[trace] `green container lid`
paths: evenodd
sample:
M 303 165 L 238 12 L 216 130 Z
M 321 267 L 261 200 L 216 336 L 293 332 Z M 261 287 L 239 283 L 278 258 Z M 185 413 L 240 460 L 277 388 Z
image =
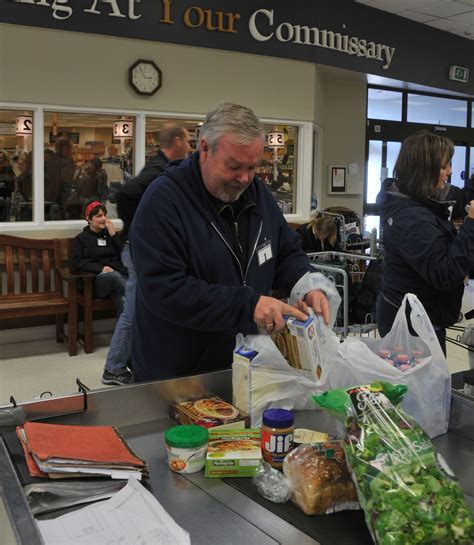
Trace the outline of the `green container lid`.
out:
M 168 446 L 178 448 L 196 448 L 208 442 L 208 431 L 207 429 L 197 425 L 178 425 L 167 430 L 165 434 L 165 441 Z

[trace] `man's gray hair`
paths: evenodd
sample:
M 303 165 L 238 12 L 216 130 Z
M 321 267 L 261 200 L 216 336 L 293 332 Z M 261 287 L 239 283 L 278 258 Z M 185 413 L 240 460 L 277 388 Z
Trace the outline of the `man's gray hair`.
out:
M 222 136 L 231 134 L 235 143 L 244 145 L 252 143 L 258 138 L 264 136 L 264 129 L 263 125 L 251 109 L 243 106 L 228 102 L 222 102 L 207 113 L 205 121 L 200 130 L 200 139 L 205 138 L 211 150 L 215 151 L 219 140 Z

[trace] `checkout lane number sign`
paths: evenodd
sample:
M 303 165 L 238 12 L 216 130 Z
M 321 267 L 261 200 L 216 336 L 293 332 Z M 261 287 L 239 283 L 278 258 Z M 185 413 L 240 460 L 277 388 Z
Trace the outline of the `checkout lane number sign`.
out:
M 16 135 L 32 135 L 33 130 L 32 129 L 32 117 L 30 116 L 17 116 L 16 119 Z
M 122 138 L 124 139 L 129 138 L 133 138 L 133 121 L 121 121 L 123 120 L 114 122 L 114 138 Z

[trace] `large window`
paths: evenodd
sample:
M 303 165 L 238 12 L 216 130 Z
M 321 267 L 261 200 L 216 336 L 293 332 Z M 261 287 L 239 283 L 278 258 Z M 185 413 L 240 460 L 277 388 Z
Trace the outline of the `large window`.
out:
M 33 221 L 33 182 L 32 159 L 32 142 L 33 128 L 31 111 L 15 110 L 0 110 L 0 222 L 27 221 Z
M 125 116 L 64 112 L 52 112 L 46 111 L 44 116 L 44 220 L 65 220 L 82 219 L 84 206 L 93 199 L 106 203 L 109 217 L 117 217 L 113 198 L 114 192 L 133 172 L 133 140 L 134 119 Z
M 401 121 L 402 117 L 402 93 L 397 91 L 392 91 L 384 89 L 378 89 L 368 88 L 368 106 L 367 117 L 370 119 L 379 119 Z
M 467 100 L 445 98 L 439 97 L 415 94 L 408 94 L 408 99 L 407 122 L 422 123 L 433 125 L 445 125 L 462 127 L 466 127 L 467 121 Z
M 119 187 L 138 172 L 160 149 L 159 133 L 164 125 L 171 122 L 184 126 L 191 136 L 191 147 L 197 150 L 202 117 L 164 116 L 149 112 L 127 111 L 94 111 L 62 107 L 52 108 L 44 105 L 0 103 L 0 220 L 4 232 L 24 231 L 43 228 L 59 230 L 81 229 L 84 224 L 83 212 L 86 204 L 92 200 L 100 200 L 105 204 L 110 218 L 117 219 L 116 194 Z M 304 160 L 298 154 L 312 150 L 312 123 L 291 123 L 284 121 L 268 120 L 263 122 L 267 139 L 262 160 L 256 171 L 272 193 L 282 212 L 290 216 L 291 221 L 300 221 L 308 216 L 310 207 L 313 168 L 311 160 Z M 276 144 L 268 140 L 269 133 L 280 133 Z

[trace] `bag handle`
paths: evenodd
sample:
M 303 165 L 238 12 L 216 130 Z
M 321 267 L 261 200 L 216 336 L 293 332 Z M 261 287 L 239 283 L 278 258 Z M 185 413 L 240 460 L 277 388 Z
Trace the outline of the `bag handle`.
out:
M 406 293 L 397 314 L 395 320 L 402 319 L 406 325 L 406 304 L 409 303 L 411 308 L 410 316 L 411 326 L 418 336 L 429 348 L 432 355 L 445 359 L 445 356 L 442 350 L 437 336 L 430 319 L 425 309 L 417 297 L 417 296 L 411 293 Z

